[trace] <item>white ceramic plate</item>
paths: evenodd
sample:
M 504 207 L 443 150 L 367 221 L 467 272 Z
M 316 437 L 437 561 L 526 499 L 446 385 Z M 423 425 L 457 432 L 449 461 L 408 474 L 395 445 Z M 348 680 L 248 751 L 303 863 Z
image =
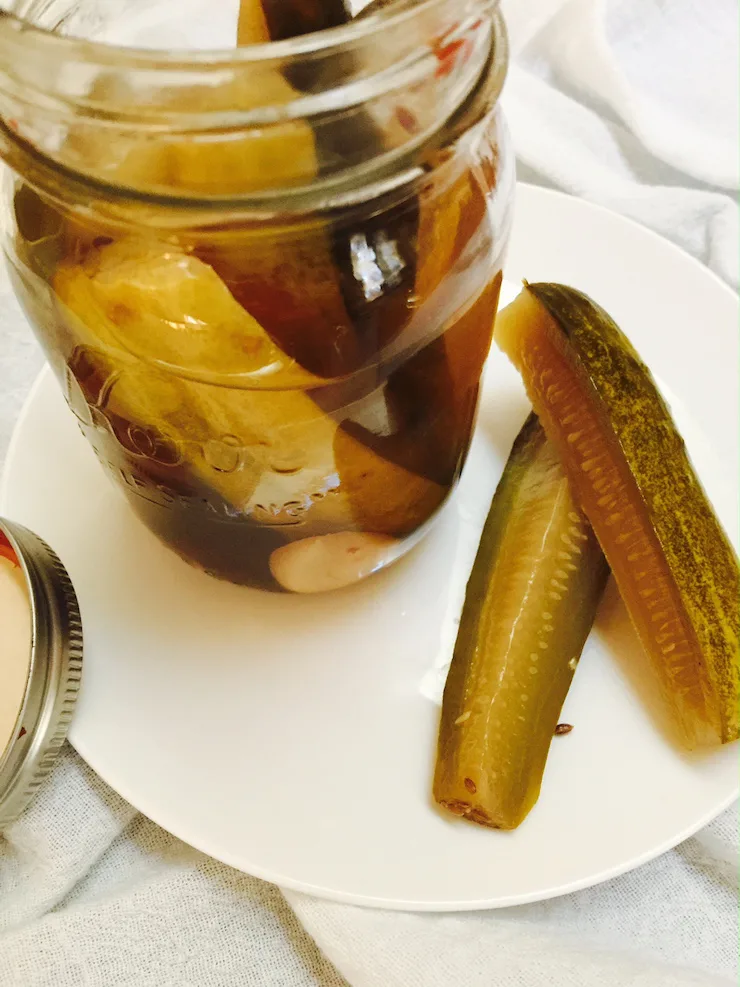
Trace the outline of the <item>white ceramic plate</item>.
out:
M 349 902 L 395 908 L 440 910 L 494 907 L 545 898 L 606 880 L 665 851 L 707 822 L 737 795 L 737 749 L 700 756 L 683 756 L 664 738 L 649 682 L 641 682 L 639 648 L 612 589 L 584 654 L 562 717 L 576 729 L 553 742 L 539 804 L 515 833 L 487 831 L 439 814 L 429 800 L 440 690 L 454 635 L 455 613 L 488 503 L 527 407 L 520 382 L 502 355 L 492 353 L 479 427 L 459 494 L 431 535 L 406 559 L 360 586 L 322 597 L 271 596 L 220 583 L 186 566 L 142 527 L 99 469 L 48 372 L 36 385 L 17 428 L 0 499 L 2 513 L 33 528 L 53 545 L 67 564 L 80 598 L 85 630 L 85 686 L 70 736 L 74 746 L 102 777 L 140 810 L 186 841 L 233 866 L 287 887 Z M 654 235 L 608 212 L 555 193 L 520 185 L 515 230 L 507 270 L 508 281 L 547 279 L 573 283 L 594 296 L 618 320 L 660 379 L 719 514 L 736 539 L 738 455 L 738 304 L 734 295 L 696 262 Z

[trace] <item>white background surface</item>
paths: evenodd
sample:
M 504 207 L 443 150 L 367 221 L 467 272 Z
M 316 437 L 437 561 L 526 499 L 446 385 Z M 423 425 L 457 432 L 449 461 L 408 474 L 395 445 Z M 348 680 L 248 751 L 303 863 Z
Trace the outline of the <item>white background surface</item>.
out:
M 295 914 L 352 984 L 391 987 L 466 983 L 476 985 L 702 984 L 737 981 L 736 813 L 732 810 L 697 837 L 631 875 L 561 900 L 483 915 L 454 918 L 373 913 L 289 894 L 293 913 L 277 890 L 218 865 L 178 842 L 135 813 L 68 752 L 35 806 L 0 842 L 0 983 L 4 985 L 189 985 L 227 987 L 238 984 L 337 985 L 343 982 L 316 951 Z M 737 111 L 737 7 L 731 0 L 655 2 L 573 2 L 518 0 L 507 5 L 517 59 L 505 96 L 523 177 L 562 187 L 629 214 L 681 244 L 730 281 L 737 276 Z M 0 322 L 3 386 L 0 396 L 0 425 L 6 433 L 39 360 L 5 287 Z

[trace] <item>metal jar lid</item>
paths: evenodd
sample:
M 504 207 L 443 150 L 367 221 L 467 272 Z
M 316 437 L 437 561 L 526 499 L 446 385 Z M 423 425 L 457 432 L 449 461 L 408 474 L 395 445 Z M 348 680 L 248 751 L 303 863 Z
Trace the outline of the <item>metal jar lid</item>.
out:
M 30 657 L 24 695 L 22 694 L 15 726 L 5 749 L 0 751 L 0 829 L 16 818 L 31 800 L 50 769 L 65 739 L 79 690 L 82 666 L 82 627 L 78 602 L 68 575 L 60 560 L 48 545 L 28 529 L 0 518 L 0 547 L 19 567 L 25 579 L 30 611 Z M 0 617 L 0 648 L 3 640 L 3 621 Z M 0 598 L 0 613 L 4 603 Z M 0 677 L 4 669 L 0 663 Z

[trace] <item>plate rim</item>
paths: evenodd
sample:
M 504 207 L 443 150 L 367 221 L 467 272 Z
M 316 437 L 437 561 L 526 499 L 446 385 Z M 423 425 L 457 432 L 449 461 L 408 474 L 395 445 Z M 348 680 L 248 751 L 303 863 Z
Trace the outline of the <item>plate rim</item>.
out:
M 458 912 L 495 909 L 547 900 L 596 886 L 629 872 L 655 859 L 697 833 L 736 801 L 740 795 L 740 780 L 729 794 L 718 800 L 696 820 L 678 832 L 635 857 L 568 883 L 534 891 L 480 899 L 423 901 L 391 899 L 342 891 L 293 879 L 251 863 L 246 868 L 243 858 L 237 861 L 232 853 L 219 850 L 218 856 L 199 841 L 181 833 L 178 820 L 170 821 L 167 808 L 157 807 L 150 813 L 127 784 L 110 783 L 108 773 L 98 767 L 94 751 L 77 734 L 74 718 L 68 738 L 71 745 L 103 781 L 137 810 L 187 845 L 241 872 L 276 885 L 282 889 L 340 903 L 396 911 L 439 912 Z M 585 212 L 597 211 L 608 221 L 624 224 L 663 249 L 667 247 L 674 256 L 697 268 L 719 286 L 735 305 L 739 304 L 738 296 L 715 272 L 671 241 L 634 220 L 603 206 L 565 192 L 518 181 L 516 193 L 557 202 Z M 0 511 L 4 510 L 8 495 L 9 479 L 24 423 L 37 396 L 52 373 L 48 362 L 38 374 L 23 402 L 12 431 L 0 480 Z

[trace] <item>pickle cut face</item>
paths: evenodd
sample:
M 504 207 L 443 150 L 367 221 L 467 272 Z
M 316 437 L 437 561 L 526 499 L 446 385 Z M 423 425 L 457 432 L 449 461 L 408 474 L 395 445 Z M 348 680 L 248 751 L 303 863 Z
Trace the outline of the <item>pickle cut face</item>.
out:
M 56 280 L 59 285 L 79 281 L 81 292 L 87 285 L 89 305 L 97 308 L 97 322 L 106 321 L 106 334 L 115 339 L 119 348 L 142 360 L 183 376 L 232 386 L 265 387 L 274 389 L 319 387 L 324 380 L 308 372 L 278 348 L 256 319 L 239 304 L 211 267 L 180 248 L 155 239 L 124 239 L 90 251 L 83 264 L 62 266 Z
M 521 372 L 532 401 L 565 466 L 577 496 L 602 545 L 631 618 L 654 667 L 683 743 L 689 748 L 732 741 L 738 737 L 740 662 L 738 654 L 740 574 L 736 557 L 698 479 L 666 405 L 650 373 L 626 337 L 606 313 L 583 294 L 560 284 L 528 285 L 516 301 L 500 314 L 494 339 Z
M 388 458 L 382 454 L 387 451 L 389 443 L 381 444 L 362 428 L 350 423 L 337 429 L 334 444 L 334 453 L 342 490 L 347 498 L 355 524 L 362 530 L 398 537 L 409 534 L 430 518 L 443 502 L 450 488 L 414 471 L 398 462 Z
M 433 791 L 435 800 L 451 813 L 491 828 L 512 829 L 522 822 L 538 798 L 547 756 L 565 697 L 596 612 L 609 570 L 590 526 L 576 504 L 555 450 L 534 415 L 530 415 L 516 440 L 492 502 L 468 585 L 452 661 L 444 693 Z
M 195 258 L 166 246 L 122 241 L 102 248 L 82 265 L 61 265 L 54 280 L 57 305 L 71 335 L 97 365 L 100 394 L 87 396 L 109 418 L 164 439 L 172 449 L 171 460 L 187 467 L 241 512 L 265 474 L 292 475 L 298 491 L 309 480 L 315 486 L 334 473 L 333 440 L 337 426 L 298 385 L 315 386 L 321 382 L 285 356 L 252 318 L 237 304 L 212 270 Z M 228 455 L 237 465 L 222 469 L 218 457 Z M 230 377 L 229 369 L 243 372 Z

